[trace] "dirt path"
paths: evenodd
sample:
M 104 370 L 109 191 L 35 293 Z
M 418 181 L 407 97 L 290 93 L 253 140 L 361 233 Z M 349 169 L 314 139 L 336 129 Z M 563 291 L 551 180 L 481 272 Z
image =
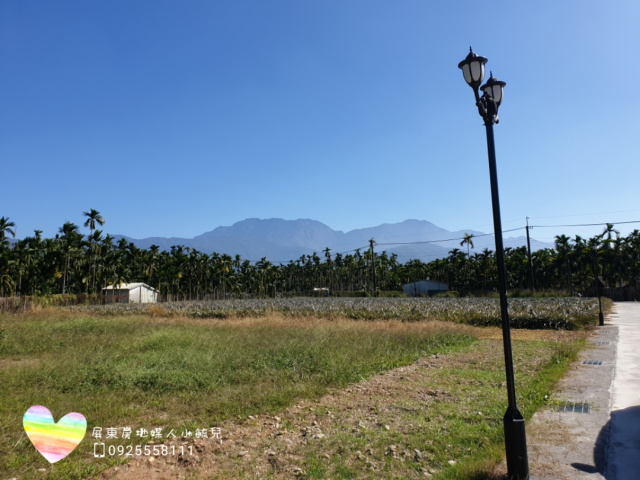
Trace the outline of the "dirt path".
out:
M 101 479 L 137 479 L 216 478 L 260 478 L 269 473 L 271 478 L 291 478 L 308 474 L 301 467 L 307 450 L 329 443 L 327 440 L 348 432 L 363 429 L 380 427 L 378 419 L 392 408 L 393 399 L 421 396 L 427 401 L 443 393 L 436 390 L 424 392 L 414 387 L 418 380 L 431 368 L 442 368 L 444 357 L 434 357 L 381 374 L 344 390 L 332 392 L 318 400 L 304 400 L 274 416 L 262 415 L 241 421 L 229 421 L 221 426 L 222 438 L 217 440 L 199 440 L 180 443 L 194 446 L 195 455 L 172 456 L 143 459 L 136 459 L 129 464 L 103 473 Z M 365 444 L 362 450 L 353 452 L 332 452 L 328 446 L 322 455 L 328 460 L 334 454 L 351 456 L 359 460 L 365 459 L 372 475 L 386 452 L 374 452 L 371 446 Z M 416 452 L 391 452 L 396 455 L 413 456 Z M 381 428 L 393 428 L 384 423 Z
M 177 446 L 192 447 L 193 454 L 146 457 L 134 457 L 130 463 L 109 469 L 98 476 L 100 480 L 121 479 L 125 480 L 207 478 L 233 479 L 238 478 L 260 478 L 289 479 L 298 477 L 323 478 L 321 469 L 313 470 L 313 457 L 318 457 L 318 465 L 329 462 L 337 456 L 347 465 L 360 472 L 357 478 L 430 478 L 438 472 L 429 463 L 428 457 L 410 445 L 400 446 L 390 443 L 384 447 L 363 443 L 357 448 L 342 448 L 340 438 L 359 436 L 361 431 L 381 429 L 400 433 L 418 427 L 404 421 L 410 405 L 418 403 L 426 408 L 430 403 L 451 397 L 446 390 L 430 384 L 434 369 L 453 368 L 474 364 L 479 368 L 495 368 L 503 363 L 500 332 L 496 329 L 484 329 L 482 334 L 486 337 L 472 349 L 461 352 L 424 358 L 413 364 L 392 370 L 342 390 L 335 391 L 317 400 L 304 400 L 274 416 L 262 415 L 242 420 L 230 420 L 221 425 L 221 439 L 180 440 L 166 443 Z M 560 332 L 513 331 L 513 338 L 557 338 Z M 394 465 L 391 476 L 382 468 L 391 461 Z M 561 331 L 561 335 L 576 335 Z

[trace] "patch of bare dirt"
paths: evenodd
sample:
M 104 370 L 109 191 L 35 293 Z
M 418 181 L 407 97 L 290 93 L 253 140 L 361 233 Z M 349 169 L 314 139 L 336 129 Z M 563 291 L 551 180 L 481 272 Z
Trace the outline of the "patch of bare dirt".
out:
M 221 439 L 182 440 L 170 444 L 192 446 L 194 455 L 160 456 L 149 458 L 136 458 L 127 465 L 113 468 L 103 473 L 99 478 L 103 480 L 118 478 L 132 480 L 151 479 L 202 478 L 239 478 L 246 475 L 250 478 L 260 478 L 268 474 L 273 478 L 289 479 L 307 474 L 302 468 L 306 447 L 349 430 L 392 427 L 380 423 L 379 417 L 393 408 L 401 408 L 390 405 L 389 399 L 409 396 L 419 397 L 424 403 L 448 394 L 435 389 L 421 389 L 416 387 L 416 376 L 431 368 L 443 368 L 443 363 L 451 361 L 445 356 L 435 356 L 382 374 L 340 391 L 334 391 L 318 400 L 303 400 L 275 416 L 262 415 L 241 420 L 228 421 L 221 425 Z M 348 452 L 359 459 L 367 458 L 369 467 L 373 473 L 380 457 L 384 458 L 384 452 L 374 452 L 371 446 L 365 445 L 362 451 Z M 394 452 L 390 449 L 389 454 L 415 455 L 415 452 Z M 347 454 L 347 452 L 327 452 L 323 454 L 328 459 L 333 453 Z
M 41 360 L 39 359 L 27 358 L 23 359 L 17 358 L 8 358 L 6 359 L 0 359 L 0 369 L 9 368 L 35 368 L 41 365 Z
M 275 415 L 261 415 L 241 420 L 233 419 L 220 424 L 221 439 L 177 439 L 165 444 L 176 446 L 192 447 L 193 455 L 186 454 L 149 457 L 134 457 L 130 463 L 109 469 L 98 476 L 100 480 L 122 479 L 127 480 L 158 479 L 263 478 L 288 479 L 307 476 L 305 464 L 310 452 L 317 452 L 326 462 L 337 455 L 348 465 L 366 465 L 359 478 L 376 478 L 387 457 L 419 461 L 422 467 L 417 470 L 408 466 L 395 473 L 405 478 L 431 478 L 436 472 L 419 450 L 390 444 L 383 449 L 366 443 L 357 451 L 341 449 L 339 441 L 331 441 L 346 435 L 355 435 L 365 429 L 384 429 L 394 431 L 417 428 L 399 421 L 395 425 L 393 420 L 408 409 L 416 409 L 416 403 L 425 406 L 434 401 L 455 401 L 448 392 L 433 386 L 425 388 L 426 380 L 433 369 L 453 368 L 473 364 L 479 369 L 494 368 L 502 362 L 501 332 L 481 328 L 486 346 L 447 355 L 434 355 L 407 366 L 394 369 L 341 390 L 335 390 L 317 400 L 303 400 Z M 575 335 L 571 332 L 534 332 L 519 330 L 513 332 L 513 339 L 548 339 Z M 496 478 L 502 473 L 498 467 Z

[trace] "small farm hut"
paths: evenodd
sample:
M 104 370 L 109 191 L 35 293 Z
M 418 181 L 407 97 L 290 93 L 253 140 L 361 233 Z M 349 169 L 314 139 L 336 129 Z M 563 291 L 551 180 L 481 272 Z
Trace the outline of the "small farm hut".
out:
M 104 288 L 102 291 L 107 303 L 157 303 L 158 299 L 158 291 L 154 288 L 149 286 L 144 283 L 131 283 L 127 284 L 112 285 Z
M 448 292 L 448 285 L 445 283 L 434 281 L 427 279 L 402 285 L 406 295 L 411 297 L 432 296 L 439 293 Z

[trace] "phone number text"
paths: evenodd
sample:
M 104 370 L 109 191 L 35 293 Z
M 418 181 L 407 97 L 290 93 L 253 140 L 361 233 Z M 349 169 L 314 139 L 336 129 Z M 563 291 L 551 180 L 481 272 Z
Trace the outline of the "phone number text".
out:
M 189 445 L 179 445 L 181 446 L 159 444 L 161 445 L 118 445 L 120 446 L 112 445 L 107 446 L 103 443 L 94 443 L 94 457 L 115 456 L 156 456 L 181 455 L 193 455 L 193 446 Z

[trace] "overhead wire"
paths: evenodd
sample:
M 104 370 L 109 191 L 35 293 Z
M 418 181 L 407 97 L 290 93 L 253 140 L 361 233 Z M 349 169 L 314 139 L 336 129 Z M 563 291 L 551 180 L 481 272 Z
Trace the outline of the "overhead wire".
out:
M 609 222 L 582 224 L 545 225 L 529 225 L 528 228 L 547 228 L 570 227 L 580 227 L 599 226 L 627 224 L 640 223 L 640 220 L 635 220 L 631 221 Z M 467 237 L 456 237 L 452 238 L 424 241 L 402 242 L 375 242 L 374 246 L 388 246 L 411 245 L 420 245 L 440 243 L 464 240 Z M 369 245 L 359 247 L 344 251 L 338 252 L 336 254 L 344 255 L 356 251 L 370 249 Z M 502 229 L 502 234 L 522 230 L 526 230 L 528 226 L 521 226 L 519 227 L 503 230 Z M 493 233 L 487 233 L 483 234 L 473 235 L 471 238 L 477 238 L 496 235 Z M 398 255 L 399 258 L 407 257 L 408 258 L 413 258 L 406 255 Z M 277 262 L 281 264 L 296 260 L 291 259 L 284 262 Z M 319 249 L 315 251 L 320 251 L 325 249 Z M 544 217 L 548 218 L 552 217 Z
M 435 240 L 426 241 L 406 242 L 392 242 L 376 243 L 376 245 L 384 246 L 399 245 L 427 244 L 433 243 L 437 243 L 453 241 L 463 240 L 467 237 L 458 237 L 454 238 Z M 502 233 L 506 233 L 519 230 L 527 228 L 524 226 L 520 227 L 514 228 L 513 229 L 503 230 Z M 493 233 L 485 233 L 487 234 L 472 235 L 472 238 L 476 238 L 495 235 Z
M 640 219 L 636 221 L 632 221 L 612 222 L 597 223 L 583 224 L 578 224 L 556 225 L 530 225 L 530 228 L 545 228 L 568 227 L 582 227 L 591 226 L 614 225 L 625 224 L 640 223 Z

